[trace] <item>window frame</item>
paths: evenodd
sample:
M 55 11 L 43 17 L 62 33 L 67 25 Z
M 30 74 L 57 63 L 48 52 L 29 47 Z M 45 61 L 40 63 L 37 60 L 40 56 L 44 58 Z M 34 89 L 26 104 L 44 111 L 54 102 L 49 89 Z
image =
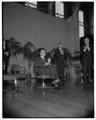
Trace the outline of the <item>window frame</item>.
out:
M 64 18 L 64 3 L 63 2 L 55 1 L 55 17 Z M 56 6 L 58 3 L 58 10 L 60 8 L 61 10 L 61 5 L 59 4 L 62 4 L 62 10 L 63 10 L 61 14 L 61 11 L 57 10 L 56 11 Z
M 84 37 L 84 12 L 81 10 L 78 11 L 78 16 L 79 28 L 79 38 Z M 82 15 L 80 17 L 80 12 L 82 12 Z M 81 17 L 83 18 L 80 18 Z M 80 30 L 81 30 L 81 31 L 80 32 Z

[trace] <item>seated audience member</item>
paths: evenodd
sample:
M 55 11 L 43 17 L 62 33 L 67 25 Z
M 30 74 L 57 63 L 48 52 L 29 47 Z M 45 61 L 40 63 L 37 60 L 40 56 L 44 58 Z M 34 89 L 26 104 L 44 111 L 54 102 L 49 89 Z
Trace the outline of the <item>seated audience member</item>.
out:
M 56 66 L 51 64 L 51 58 L 46 58 L 46 52 L 44 48 L 41 48 L 39 58 L 38 56 L 35 60 L 35 66 L 37 69 L 37 74 L 40 75 L 46 75 L 51 76 L 52 79 L 57 79 L 57 77 Z

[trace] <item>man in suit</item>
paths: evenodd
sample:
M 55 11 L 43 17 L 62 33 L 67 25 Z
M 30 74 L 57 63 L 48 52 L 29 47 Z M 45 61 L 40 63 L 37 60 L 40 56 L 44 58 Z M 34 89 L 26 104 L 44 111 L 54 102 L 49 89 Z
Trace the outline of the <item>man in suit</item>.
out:
M 85 86 L 88 85 L 91 80 L 91 76 L 92 72 L 91 74 L 92 70 L 92 58 L 93 50 L 91 45 L 90 44 L 90 39 L 87 37 L 85 37 L 84 40 L 84 45 L 81 49 L 81 57 L 83 72 L 83 81 Z
M 57 48 L 55 53 L 56 57 L 56 61 L 57 73 L 60 81 L 61 83 L 64 79 L 64 76 L 65 64 L 64 52 L 62 43 L 58 43 L 58 48 Z

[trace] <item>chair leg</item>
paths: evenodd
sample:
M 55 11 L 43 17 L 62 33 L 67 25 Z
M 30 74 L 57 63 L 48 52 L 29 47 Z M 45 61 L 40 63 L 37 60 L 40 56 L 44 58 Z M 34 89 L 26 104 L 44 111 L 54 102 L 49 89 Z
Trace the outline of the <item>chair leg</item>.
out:
M 42 79 L 42 83 L 43 91 L 43 97 L 45 94 L 45 90 L 46 86 L 44 80 L 45 79 Z
M 70 72 L 68 75 L 68 81 L 70 84 Z
M 17 84 L 17 80 L 15 78 L 14 82 L 15 88 L 15 93 L 17 90 L 17 86 L 18 88 Z
M 80 78 L 81 76 L 80 80 L 81 78 L 81 84 L 83 84 L 84 83 L 83 78 L 83 74 L 81 72 Z

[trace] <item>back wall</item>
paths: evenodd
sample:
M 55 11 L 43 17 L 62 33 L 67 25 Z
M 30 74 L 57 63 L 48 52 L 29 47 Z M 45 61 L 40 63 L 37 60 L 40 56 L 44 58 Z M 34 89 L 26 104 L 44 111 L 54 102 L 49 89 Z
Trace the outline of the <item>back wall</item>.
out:
M 23 44 L 25 44 L 27 41 L 31 41 L 34 45 L 35 43 L 36 48 L 43 47 L 49 50 L 56 46 L 58 42 L 62 42 L 64 45 L 64 47 L 68 47 L 72 53 L 72 44 L 71 25 L 66 21 L 65 21 L 62 19 L 51 16 L 36 10 L 36 9 L 29 8 L 15 3 L 8 3 L 4 8 L 3 13 L 4 31 L 4 35 L 5 39 L 7 39 L 11 37 L 15 37 L 16 40 L 19 41 Z

